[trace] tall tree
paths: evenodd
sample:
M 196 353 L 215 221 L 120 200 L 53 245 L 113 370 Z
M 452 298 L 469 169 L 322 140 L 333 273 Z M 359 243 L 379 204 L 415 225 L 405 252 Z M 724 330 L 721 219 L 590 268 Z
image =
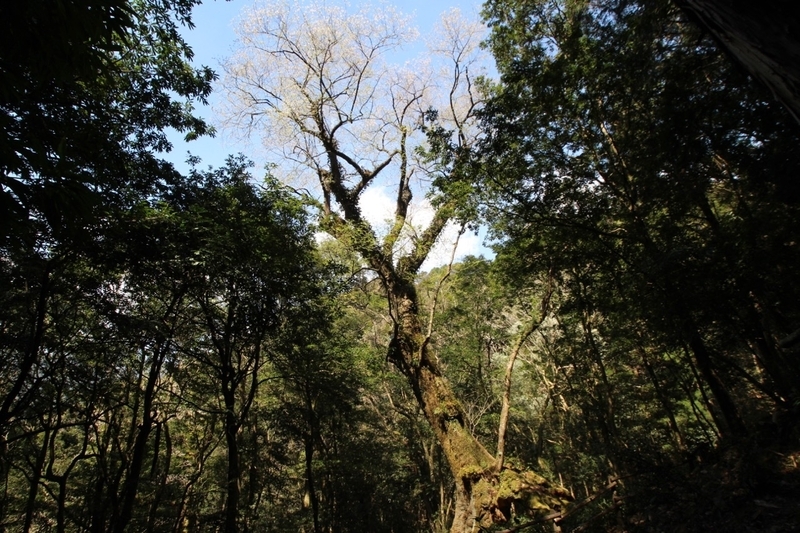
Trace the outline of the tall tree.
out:
M 156 255 L 149 262 L 159 271 L 162 283 L 179 284 L 184 320 L 191 324 L 189 335 L 170 341 L 170 348 L 175 352 L 170 381 L 176 380 L 192 403 L 220 419 L 225 453 L 223 529 L 233 532 L 246 527 L 242 498 L 246 466 L 242 451 L 249 439 L 251 411 L 260 394 L 268 363 L 286 351 L 291 351 L 301 326 L 312 329 L 323 288 L 324 275 L 316 265 L 312 251 L 312 235 L 299 202 L 269 178 L 261 188 L 254 186 L 245 161 L 231 158 L 226 167 L 214 171 L 194 172 L 184 185 L 177 188 L 154 209 L 132 215 L 145 219 L 125 241 L 138 243 L 129 255 Z M 146 443 L 151 425 L 145 412 L 145 419 L 138 427 L 138 438 Z M 124 521 L 128 520 L 132 501 L 128 498 L 122 502 L 128 505 Z M 133 464 L 130 470 L 135 475 L 141 466 Z M 324 315 L 314 325 L 324 326 Z M 158 363 L 153 357 L 150 369 Z M 134 273 L 142 269 L 135 265 Z
M 479 27 L 461 20 L 457 13 L 450 13 L 443 21 L 440 40 L 433 51 L 446 59 L 447 78 L 430 77 L 422 68 L 389 68 L 385 57 L 413 35 L 406 18 L 388 7 L 376 13 L 346 13 L 344 9 L 322 5 L 306 6 L 284 3 L 269 3 L 248 13 L 239 29 L 241 48 L 226 64 L 224 84 L 229 96 L 228 118 L 232 126 L 256 132 L 268 141 L 277 135 L 284 155 L 306 175 L 316 180 L 321 191 L 322 228 L 360 254 L 380 280 L 387 297 L 394 327 L 387 357 L 406 378 L 445 455 L 457 485 L 457 501 L 452 531 L 459 532 L 509 518 L 513 501 L 519 513 L 526 509 L 547 509 L 560 501 L 545 479 L 531 472 L 496 471 L 494 458 L 469 430 L 463 408 L 445 379 L 430 343 L 431 333 L 421 312 L 414 282 L 421 267 L 449 223 L 465 216 L 463 200 L 468 194 L 457 157 L 423 165 L 414 160 L 424 128 L 453 149 L 448 154 L 459 154 L 474 142 L 474 115 L 481 102 L 476 83 Z M 367 189 L 381 185 L 393 187 L 396 200 L 388 230 L 381 237 L 363 214 L 360 202 Z M 415 178 L 435 184 L 428 194 L 435 207 L 430 225 L 413 233 L 409 232 Z
M 764 102 L 761 93 L 724 58 L 711 40 L 703 40 L 675 7 L 665 2 L 559 1 L 521 2 L 500 0 L 487 3 L 485 13 L 493 29 L 490 42 L 502 76 L 485 113 L 488 140 L 483 151 L 487 189 L 498 194 L 489 198 L 490 210 L 518 263 L 540 271 L 554 264 L 576 303 L 591 315 L 610 316 L 623 308 L 647 327 L 647 337 L 669 340 L 674 349 L 686 349 L 709 391 L 723 433 L 737 437 L 746 433 L 734 384 L 740 377 L 767 393 L 780 405 L 790 405 L 798 389 L 785 379 L 796 374 L 796 361 L 780 343 L 797 328 L 797 308 L 778 295 L 797 291 L 796 282 L 784 273 L 796 259 L 794 243 L 797 214 L 794 180 L 799 162 L 787 147 L 798 140 L 793 123 L 781 110 Z M 598 347 L 591 324 L 586 322 L 587 341 Z M 758 227 L 781 234 L 776 241 Z M 760 368 L 748 365 L 753 355 Z M 587 355 L 600 353 L 592 345 Z M 771 279 L 769 289 L 760 278 Z
M 193 136 L 209 132 L 205 124 L 191 114 L 191 102 L 207 97 L 213 73 L 207 69 L 194 70 L 189 64 L 191 51 L 179 35 L 179 26 L 190 23 L 194 0 L 167 2 L 78 2 L 11 4 L 0 6 L 0 86 L 0 249 L 5 267 L 3 282 L 17 302 L 9 311 L 21 318 L 4 348 L 9 350 L 8 366 L 0 387 L 0 477 L 5 478 L 8 466 L 6 442 L 11 428 L 42 389 L 44 368 L 49 368 L 54 348 L 46 346 L 49 332 L 55 328 L 52 318 L 64 293 L 53 284 L 58 273 L 75 273 L 78 249 L 86 249 L 102 232 L 103 214 L 134 202 L 177 176 L 170 165 L 160 160 L 156 153 L 169 148 L 164 129 L 172 127 Z

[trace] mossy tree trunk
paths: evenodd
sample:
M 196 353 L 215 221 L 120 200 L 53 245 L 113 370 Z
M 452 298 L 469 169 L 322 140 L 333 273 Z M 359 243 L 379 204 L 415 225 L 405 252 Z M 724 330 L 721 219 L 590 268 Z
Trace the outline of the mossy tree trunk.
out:
M 443 451 L 456 484 L 456 503 L 451 532 L 459 533 L 508 521 L 513 503 L 516 514 L 550 510 L 570 498 L 566 492 L 550 485 L 547 480 L 531 471 L 520 471 L 505 467 L 497 468 L 497 461 L 467 428 L 464 409 L 441 370 L 430 342 L 430 333 L 424 328 L 413 279 L 449 220 L 447 206 L 438 210 L 431 224 L 412 250 L 395 263 L 391 254 L 384 252 L 393 248 L 391 233 L 380 246 L 371 228 L 362 220 L 355 200 L 344 187 L 326 189 L 326 196 L 338 198 L 342 214 L 335 213 L 326 203 L 326 229 L 337 238 L 352 245 L 368 262 L 382 281 L 394 322 L 395 331 L 389 346 L 388 359 L 406 378 Z M 411 195 L 409 188 L 403 191 L 401 185 L 397 210 L 404 218 Z
M 407 18 L 397 12 L 352 16 L 332 6 L 318 6 L 312 10 L 294 10 L 285 5 L 266 4 L 249 12 L 240 30 L 242 49 L 226 65 L 225 85 L 229 92 L 229 124 L 249 128 L 265 126 L 263 140 L 318 179 L 322 198 L 317 200 L 322 217 L 322 228 L 344 245 L 361 256 L 382 282 L 395 326 L 388 357 L 407 380 L 444 453 L 457 485 L 458 509 L 452 532 L 472 531 L 475 519 L 482 524 L 505 519 L 503 498 L 517 498 L 516 508 L 549 506 L 559 498 L 539 475 L 496 469 L 494 457 L 474 438 L 466 425 L 464 411 L 440 369 L 430 342 L 430 328 L 420 314 L 414 282 L 421 267 L 461 204 L 469 211 L 470 183 L 462 178 L 457 159 L 476 141 L 477 115 L 482 99 L 474 73 L 482 71 L 479 59 L 484 27 L 451 13 L 443 19 L 442 43 L 436 43 L 431 56 L 448 76 L 442 77 L 426 66 L 398 67 L 387 63 L 388 54 L 414 38 Z M 360 210 L 360 198 L 374 185 L 395 187 L 396 198 L 389 230 L 380 239 Z M 409 213 L 412 197 L 411 178 L 416 175 L 422 183 L 433 184 L 435 211 L 426 229 L 411 228 Z M 419 161 L 420 152 L 442 156 Z

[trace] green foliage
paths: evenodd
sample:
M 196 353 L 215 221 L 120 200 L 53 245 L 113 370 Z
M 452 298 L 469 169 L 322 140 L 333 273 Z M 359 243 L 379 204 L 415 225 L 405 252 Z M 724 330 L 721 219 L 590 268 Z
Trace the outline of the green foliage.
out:
M 213 73 L 188 67 L 191 52 L 179 35 L 197 1 L 141 2 L 17 3 L 1 7 L 0 114 L 0 201 L 3 211 L 0 275 L 0 529 L 78 531 L 394 531 L 447 530 L 456 498 L 454 478 L 434 430 L 424 417 L 413 364 L 404 377 L 389 370 L 398 328 L 387 302 L 388 285 L 352 251 L 376 249 L 375 236 L 364 226 L 340 227 L 340 241 L 317 244 L 305 204 L 271 175 L 256 184 L 244 157 L 230 158 L 226 166 L 180 176 L 155 154 L 168 148 L 164 128 L 176 128 L 190 137 L 210 132 L 188 105 L 207 96 Z M 484 87 L 491 97 L 483 111 L 483 144 L 471 147 L 427 112 L 428 150 L 417 153 L 433 167 L 433 203 L 454 219 L 473 221 L 480 208 L 498 240 L 496 261 L 473 257 L 419 276 L 408 290 L 419 316 L 438 384 L 449 382 L 462 405 L 448 396 L 436 411 L 474 446 L 495 441 L 508 376 L 511 404 L 505 444 L 506 468 L 492 481 L 485 461 L 455 473 L 482 484 L 475 493 L 509 514 L 553 503 L 528 500 L 527 486 L 558 480 L 579 498 L 595 493 L 612 478 L 645 471 L 680 472 L 716 440 L 753 434 L 771 410 L 797 408 L 800 378 L 796 341 L 800 318 L 797 173 L 797 126 L 741 75 L 670 3 L 623 0 L 490 0 L 484 7 L 501 81 Z M 526 324 L 541 323 L 520 345 L 511 375 L 505 368 Z M 382 266 L 411 278 L 415 257 Z M 590 519 L 589 507 L 569 520 Z
M 492 135 L 486 146 L 486 184 L 503 199 L 494 212 L 498 231 L 510 238 L 506 250 L 518 269 L 547 268 L 552 261 L 566 283 L 586 287 L 582 305 L 608 312 L 632 312 L 646 322 L 653 335 L 686 337 L 686 321 L 694 323 L 716 352 L 740 352 L 759 335 L 787 336 L 798 314 L 773 288 L 784 294 L 795 292 L 795 282 L 782 274 L 795 259 L 795 240 L 796 200 L 787 186 L 798 162 L 786 156 L 797 135 L 779 109 L 766 104 L 710 43 L 699 39 L 667 2 L 642 6 L 630 2 L 571 3 L 559 10 L 554 2 L 524 4 L 489 2 L 486 12 L 496 27 L 491 42 L 504 77 L 485 116 Z M 782 317 L 769 320 L 768 334 L 754 323 L 754 307 L 769 305 Z M 785 399 L 794 394 L 792 386 L 781 383 L 781 373 L 794 372 L 790 365 L 768 372 Z M 767 224 L 779 235 L 779 243 L 766 234 Z
M 497 0 L 487 2 L 483 11 L 493 32 L 488 42 L 502 74 L 482 115 L 487 137 L 477 156 L 487 218 L 499 242 L 497 263 L 520 286 L 534 287 L 537 279 L 551 272 L 558 286 L 554 321 L 542 331 L 539 360 L 533 368 L 546 402 L 531 443 L 520 449 L 530 462 L 539 457 L 574 486 L 673 460 L 721 435 L 742 437 L 755 429 L 766 411 L 791 405 L 798 393 L 796 354 L 779 344 L 800 325 L 796 279 L 789 273 L 797 263 L 798 200 L 796 182 L 800 162 L 793 147 L 799 140 L 795 123 L 735 68 L 670 2 Z
M 208 69 L 195 70 L 189 66 L 191 51 L 178 33 L 179 25 L 191 25 L 190 13 L 197 0 L 84 2 L 84 1 L 6 3 L 0 8 L 2 64 L 0 71 L 0 129 L 3 140 L 0 155 L 0 204 L 2 208 L 2 246 L 8 245 L 8 240 L 32 239 L 30 224 L 44 221 L 51 232 L 67 235 L 77 232 L 95 217 L 99 208 L 125 201 L 132 188 L 139 193 L 150 191 L 163 180 L 174 179 L 174 171 L 154 154 L 169 149 L 165 130 L 172 127 L 191 136 L 209 133 L 209 127 L 191 114 L 191 101 L 205 101 L 214 73 Z

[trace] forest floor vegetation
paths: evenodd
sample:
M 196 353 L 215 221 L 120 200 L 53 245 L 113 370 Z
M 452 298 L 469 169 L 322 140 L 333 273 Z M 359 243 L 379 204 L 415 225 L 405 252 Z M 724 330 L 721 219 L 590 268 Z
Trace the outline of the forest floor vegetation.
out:
M 625 500 L 628 510 L 637 509 L 625 522 L 610 528 L 610 531 L 643 532 L 705 532 L 712 531 L 736 533 L 786 533 L 800 531 L 800 445 L 795 438 L 791 443 L 769 438 L 767 442 L 763 440 L 735 446 L 723 446 L 709 453 L 699 454 L 682 468 L 666 467 L 653 470 L 637 479 L 638 491 Z

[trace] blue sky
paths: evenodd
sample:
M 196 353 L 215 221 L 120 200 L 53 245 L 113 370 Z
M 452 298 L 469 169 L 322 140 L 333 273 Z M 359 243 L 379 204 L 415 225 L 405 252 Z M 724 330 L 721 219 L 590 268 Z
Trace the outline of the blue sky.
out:
M 254 4 L 253 0 L 208 0 L 195 8 L 192 16 L 195 26 L 193 30 L 184 30 L 184 37 L 195 52 L 193 64 L 209 66 L 219 74 L 221 71 L 220 62 L 232 53 L 235 46 L 234 24 L 243 9 Z M 258 161 L 256 154 L 248 154 L 246 148 L 239 146 L 233 140 L 226 140 L 223 132 L 218 132 L 215 138 L 202 138 L 188 143 L 184 142 L 181 135 L 176 133 L 169 137 L 175 148 L 164 157 L 173 162 L 179 169 L 186 171 L 189 167 L 185 163 L 188 153 L 201 158 L 203 168 L 210 166 L 217 167 L 223 164 L 228 155 L 243 152 L 261 167 L 267 161 Z M 473 0 L 405 0 L 391 3 L 404 12 L 413 15 L 418 29 L 423 36 L 430 32 L 441 14 L 455 7 L 460 9 L 465 14 L 479 13 L 482 1 Z M 212 107 L 217 95 L 212 93 L 209 106 L 204 106 L 196 110 L 197 114 L 214 123 Z M 351 1 L 350 6 L 362 5 L 356 1 Z M 410 50 L 409 54 L 417 54 L 420 50 Z M 378 6 L 380 2 L 365 2 Z M 329 3 L 341 3 L 330 0 Z

